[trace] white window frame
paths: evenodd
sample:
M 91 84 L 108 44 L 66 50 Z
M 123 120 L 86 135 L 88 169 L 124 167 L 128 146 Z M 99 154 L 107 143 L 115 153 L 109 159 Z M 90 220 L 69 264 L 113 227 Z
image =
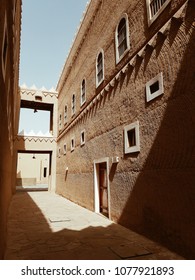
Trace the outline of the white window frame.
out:
M 81 132 L 80 138 L 80 142 L 81 144 L 80 143 L 81 146 L 85 145 L 86 133 L 85 129 L 84 131 L 83 129 Z M 84 133 L 84 139 L 83 141 L 82 136 Z
M 116 64 L 120 62 L 125 55 L 126 55 L 130 48 L 130 44 L 129 31 L 129 23 L 128 16 L 126 13 L 122 15 L 116 28 L 115 33 L 115 42 L 116 58 Z M 121 56 L 119 56 L 118 45 L 118 28 L 120 24 L 120 23 L 123 18 L 125 19 L 126 23 L 126 39 L 127 47 L 126 49 Z
M 138 152 L 140 152 L 140 144 L 139 127 L 139 121 L 137 121 L 135 122 L 130 124 L 124 127 L 124 150 L 125 154 L 133 153 Z M 132 130 L 136 131 L 135 132 L 135 145 L 131 146 L 129 144 L 128 132 Z
M 1 53 L 2 59 L 2 69 L 4 81 L 5 81 L 6 72 L 7 64 L 8 48 L 9 43 L 8 40 L 8 35 L 7 20 L 7 15 L 5 11 L 4 26 L 3 36 L 2 47 L 2 55 Z M 4 53 L 5 43 L 7 44 L 6 49 L 5 59 L 4 57 Z
M 152 17 L 151 8 L 151 2 L 154 0 L 146 0 L 147 13 L 148 21 L 148 25 L 150 26 L 158 17 L 162 12 L 168 5 L 171 1 L 172 0 L 165 0 L 167 1 L 163 4 L 162 5 L 159 9 L 157 13 L 153 16 Z
M 71 140 L 71 152 L 73 152 L 75 148 L 75 137 L 72 137 Z
M 163 94 L 164 94 L 163 76 L 163 72 L 161 72 L 153 78 L 148 82 L 146 84 L 146 101 L 149 102 L 154 99 Z M 151 91 L 151 86 L 156 83 L 157 81 L 159 85 L 159 89 L 153 93 Z
M 81 83 L 81 107 L 86 101 L 86 79 L 84 78 Z M 85 84 L 84 91 L 85 89 L 84 94 L 84 100 L 83 97 L 83 81 Z
M 96 89 L 104 80 L 104 51 L 101 49 L 98 53 L 96 59 Z M 99 75 L 98 68 L 98 58 L 101 53 L 102 57 L 102 71 L 103 73 L 102 78 L 99 82 L 98 79 L 98 73 Z

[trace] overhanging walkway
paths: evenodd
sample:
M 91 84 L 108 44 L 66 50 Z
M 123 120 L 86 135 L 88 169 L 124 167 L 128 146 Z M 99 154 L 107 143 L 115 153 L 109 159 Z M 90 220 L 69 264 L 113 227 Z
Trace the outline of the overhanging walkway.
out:
M 46 192 L 17 192 L 13 197 L 10 207 L 8 225 L 7 248 L 5 255 L 5 260 L 25 260 L 29 259 L 46 260 L 79 260 L 83 259 L 90 260 L 96 260 L 139 259 L 153 260 L 158 259 L 183 259 L 183 258 L 138 234 L 112 222 L 100 215 L 96 214 L 69 201 L 60 196 Z

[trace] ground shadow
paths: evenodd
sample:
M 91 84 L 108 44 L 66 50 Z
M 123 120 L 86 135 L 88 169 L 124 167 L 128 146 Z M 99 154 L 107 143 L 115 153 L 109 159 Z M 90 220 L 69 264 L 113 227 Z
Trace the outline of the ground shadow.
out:
M 83 224 L 82 229 L 78 227 L 81 219 L 76 216 L 86 215 L 80 213 L 79 209 L 75 214 L 78 224 L 74 224 L 75 229 L 71 228 L 69 224 L 74 217 L 70 218 L 67 212 L 63 213 L 61 217 L 46 215 L 42 213 L 46 206 L 44 200 L 41 205 L 37 205 L 33 199 L 33 195 L 28 195 L 31 193 L 17 192 L 12 201 L 10 211 L 8 227 L 7 250 L 6 249 L 5 259 L 20 260 L 67 260 L 102 260 L 111 259 L 115 260 L 128 259 L 176 259 L 180 257 L 168 251 L 157 244 L 119 225 L 112 223 L 108 220 L 102 217 L 104 225 L 100 226 L 91 226 Z M 91 220 L 92 224 L 95 216 L 99 218 L 101 217 L 93 212 Z M 56 230 L 59 225 L 59 230 L 54 232 L 51 227 L 54 223 Z M 59 206 L 64 210 L 63 205 Z M 36 195 L 41 195 L 37 191 Z M 60 228 L 63 223 L 63 229 Z M 52 197 L 54 195 L 48 194 Z M 48 202 L 48 196 L 46 200 Z M 90 211 L 84 209 L 84 211 Z

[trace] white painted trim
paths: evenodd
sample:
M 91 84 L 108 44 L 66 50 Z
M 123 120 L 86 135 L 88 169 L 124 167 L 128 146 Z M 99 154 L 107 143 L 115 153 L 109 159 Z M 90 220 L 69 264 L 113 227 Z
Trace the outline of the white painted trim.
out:
M 110 199 L 110 189 L 109 172 L 109 158 L 107 157 L 103 158 L 97 160 L 94 160 L 94 210 L 96 213 L 100 213 L 100 204 L 99 187 L 99 164 L 101 163 L 105 163 L 106 161 L 107 173 L 107 177 L 108 195 L 108 217 L 110 220 L 111 216 Z
M 115 52 L 116 58 L 116 64 L 118 64 L 125 55 L 126 55 L 130 48 L 130 40 L 129 35 L 130 37 L 129 30 L 129 25 L 128 16 L 125 12 L 125 14 L 123 14 L 119 20 L 118 24 L 115 31 L 115 50 L 116 54 Z M 119 58 L 118 47 L 118 28 L 120 23 L 123 18 L 126 20 L 126 34 L 127 44 L 127 48 L 121 56 Z
M 161 95 L 164 94 L 163 76 L 163 73 L 161 72 L 153 78 L 148 82 L 146 84 L 146 101 L 148 102 Z M 150 87 L 156 82 L 158 81 L 159 83 L 159 90 L 153 93 L 151 93 Z
M 124 127 L 124 140 L 125 154 L 131 153 L 140 152 L 140 144 L 139 127 L 139 121 L 137 121 L 135 122 L 130 124 Z M 128 131 L 132 130 L 135 129 L 135 143 L 136 143 L 135 145 L 130 147 L 128 143 L 129 142 L 128 139 Z

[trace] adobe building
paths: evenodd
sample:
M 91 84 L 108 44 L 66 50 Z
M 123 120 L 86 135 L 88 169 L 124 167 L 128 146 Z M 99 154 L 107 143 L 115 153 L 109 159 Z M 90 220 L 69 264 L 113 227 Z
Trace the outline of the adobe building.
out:
M 57 88 L 58 94 L 58 122 L 56 192 L 88 209 L 104 215 L 110 219 L 163 244 L 187 258 L 195 258 L 195 239 L 194 230 L 195 226 L 194 157 L 194 123 L 195 65 L 194 61 L 195 39 L 195 2 L 191 0 L 131 0 L 112 1 L 92 0 L 87 9 L 65 64 Z
M 9 0 L 11 1 L 1 0 L 0 9 L 0 160 L 0 234 L 0 259 L 2 259 L 5 246 L 6 234 L 7 213 L 12 194 L 15 188 L 16 166 L 16 154 L 14 148 L 14 137 L 18 130 L 19 117 L 20 99 L 20 95 L 18 89 L 19 65 L 20 39 L 21 15 L 21 0 Z

